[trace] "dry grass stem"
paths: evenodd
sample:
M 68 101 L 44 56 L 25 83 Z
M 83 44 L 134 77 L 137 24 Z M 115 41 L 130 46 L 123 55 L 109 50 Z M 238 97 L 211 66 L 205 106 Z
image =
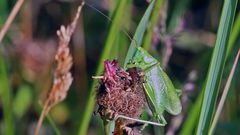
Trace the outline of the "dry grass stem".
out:
M 222 95 L 219 103 L 215 114 L 214 117 L 211 127 L 208 133 L 209 135 L 213 135 L 215 128 L 221 113 L 226 99 L 228 94 L 232 79 L 233 79 L 233 76 L 235 72 L 238 62 L 238 61 L 240 54 L 240 49 L 239 49 L 236 57 L 235 58 L 233 66 L 228 77 L 227 82 L 224 88 L 223 93 Z
M 20 9 L 24 1 L 25 0 L 18 0 L 11 12 L 7 20 L 2 28 L 0 32 L 0 43 L 1 43 L 4 36 L 12 23 L 16 15 Z
M 60 30 L 56 31 L 59 38 L 59 45 L 55 59 L 57 62 L 57 66 L 54 74 L 54 78 L 53 85 L 47 99 L 44 104 L 44 108 L 43 109 L 36 128 L 35 131 L 34 135 L 38 135 L 41 126 L 44 118 L 45 116 L 53 106 L 60 102 L 64 100 L 66 96 L 73 79 L 70 70 L 72 66 L 72 58 L 68 45 L 72 35 L 76 27 L 77 21 L 79 17 L 79 15 L 84 4 L 84 2 L 82 2 L 78 9 L 78 10 L 74 19 L 71 24 L 66 27 L 62 26 L 61 26 Z

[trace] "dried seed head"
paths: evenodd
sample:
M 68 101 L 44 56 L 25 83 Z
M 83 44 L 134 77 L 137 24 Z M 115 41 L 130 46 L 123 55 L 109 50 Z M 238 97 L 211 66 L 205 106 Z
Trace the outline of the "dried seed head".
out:
M 104 76 L 102 80 L 101 78 L 99 89 L 98 87 L 97 102 L 98 103 L 100 110 L 100 115 L 105 118 L 107 117 L 102 115 L 106 114 L 107 113 L 101 111 L 103 111 L 110 110 L 117 114 L 127 116 L 133 118 L 139 118 L 145 103 L 146 102 L 142 84 L 143 84 L 143 76 L 139 73 L 141 73 L 141 70 L 137 68 L 133 68 L 126 71 L 123 69 L 117 66 L 117 62 L 118 61 L 114 60 L 111 62 L 107 60 L 104 63 Z M 127 120 L 123 120 L 122 119 L 123 123 L 127 124 L 132 121 Z
M 73 79 L 71 73 L 67 73 L 55 79 L 54 82 L 52 89 L 48 96 L 49 98 L 50 96 L 49 100 L 49 104 L 48 102 L 49 108 L 50 108 L 56 104 L 64 100 L 67 95 L 67 93 L 71 84 Z
M 70 74 L 70 69 L 72 66 L 72 57 L 69 50 L 68 45 L 71 37 L 75 29 L 80 12 L 84 4 L 84 2 L 82 2 L 78 9 L 77 13 L 72 23 L 66 27 L 62 26 L 61 26 L 60 30 L 56 31 L 59 38 L 59 46 L 55 58 L 57 62 L 57 67 L 54 74 L 54 82 L 46 101 L 45 100 L 44 106 L 35 131 L 34 135 L 38 135 L 42 122 L 44 118 L 47 113 L 51 108 L 51 107 L 64 100 L 66 96 L 73 79 L 71 73 Z

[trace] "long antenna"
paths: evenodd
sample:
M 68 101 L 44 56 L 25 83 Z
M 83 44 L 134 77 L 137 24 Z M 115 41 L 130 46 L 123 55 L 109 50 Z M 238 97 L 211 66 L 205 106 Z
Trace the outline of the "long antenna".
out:
M 111 18 L 110 17 L 106 15 L 98 9 L 90 4 L 86 2 L 85 1 L 85 5 L 97 12 L 107 19 L 108 21 L 113 22 Z M 134 41 L 134 44 L 137 48 L 137 41 L 132 37 L 130 35 L 122 26 L 119 26 L 121 31 L 132 41 Z

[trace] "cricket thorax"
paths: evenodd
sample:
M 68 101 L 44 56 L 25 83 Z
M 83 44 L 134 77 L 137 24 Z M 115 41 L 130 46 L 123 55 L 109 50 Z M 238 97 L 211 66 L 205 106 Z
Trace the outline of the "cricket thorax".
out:
M 103 77 L 100 81 L 100 84 L 97 92 L 97 103 L 99 106 L 99 113 L 103 118 L 108 119 L 112 119 L 107 117 L 109 117 L 105 111 L 112 111 L 112 112 L 117 114 L 122 115 L 133 118 L 139 118 L 144 106 L 146 101 L 145 98 L 143 86 L 144 76 L 143 78 L 142 70 L 138 68 L 131 68 L 125 71 L 125 70 L 117 65 L 117 61 L 115 59 L 111 62 L 107 60 L 104 63 L 104 72 Z M 127 124 L 131 123 L 131 121 L 127 120 L 121 120 L 124 124 L 128 125 Z

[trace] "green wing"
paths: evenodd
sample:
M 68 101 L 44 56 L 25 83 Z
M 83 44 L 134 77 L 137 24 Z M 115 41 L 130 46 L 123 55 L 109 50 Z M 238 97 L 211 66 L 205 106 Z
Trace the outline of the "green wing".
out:
M 148 95 L 147 96 L 151 97 L 152 101 L 155 105 L 155 106 L 158 111 L 155 111 L 159 114 L 163 114 L 161 113 L 165 110 L 170 113 L 174 115 L 176 115 L 180 113 L 182 109 L 182 108 L 179 97 L 171 81 L 167 75 L 161 68 L 159 64 L 155 66 L 146 71 L 145 74 L 146 85 L 148 85 L 145 90 L 146 91 L 148 91 L 145 93 L 152 93 Z

